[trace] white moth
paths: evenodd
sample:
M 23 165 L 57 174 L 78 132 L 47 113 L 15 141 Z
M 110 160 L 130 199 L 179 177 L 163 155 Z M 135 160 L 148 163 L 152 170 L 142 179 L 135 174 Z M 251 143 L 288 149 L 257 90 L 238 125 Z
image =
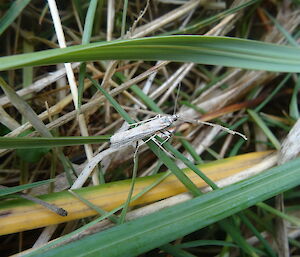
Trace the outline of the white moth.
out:
M 162 133 L 168 129 L 177 119 L 178 121 L 178 115 L 164 116 L 158 115 L 155 117 L 145 122 L 145 121 L 135 124 L 139 124 L 142 123 L 142 124 L 133 128 L 129 129 L 125 131 L 119 132 L 113 135 L 110 139 L 111 147 L 113 148 L 117 148 L 129 145 L 133 142 L 144 139 L 144 138 L 149 137 L 153 137 L 157 132 L 161 132 Z
M 162 116 L 158 115 L 153 118 L 146 121 L 142 121 L 131 125 L 135 125 L 142 124 L 133 128 L 123 131 L 117 133 L 113 135 L 110 139 L 111 147 L 114 148 L 118 148 L 130 145 L 132 143 L 145 138 L 150 137 L 150 141 L 152 138 L 154 142 L 160 146 L 161 144 L 154 140 L 154 136 L 158 133 L 158 135 L 162 137 L 167 136 L 167 141 L 171 132 L 167 130 L 175 121 L 180 120 L 192 123 L 208 125 L 213 127 L 217 127 L 226 132 L 232 134 L 236 134 L 240 136 L 245 140 L 247 140 L 246 136 L 236 131 L 231 130 L 218 124 L 214 124 L 209 122 L 193 120 L 185 120 L 179 117 L 179 115 L 173 114 L 175 115 Z

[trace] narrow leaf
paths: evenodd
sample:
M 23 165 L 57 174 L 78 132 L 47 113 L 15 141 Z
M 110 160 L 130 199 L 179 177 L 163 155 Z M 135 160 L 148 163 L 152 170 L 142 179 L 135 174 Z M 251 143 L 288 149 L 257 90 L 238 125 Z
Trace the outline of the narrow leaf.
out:
M 190 36 L 176 36 L 154 37 L 126 40 L 118 40 L 107 42 L 101 42 L 69 47 L 62 49 L 54 49 L 31 53 L 0 58 L 0 70 L 13 69 L 22 67 L 82 61 L 105 60 L 147 60 L 151 61 L 164 60 L 168 60 L 182 62 L 192 62 L 213 65 L 219 65 L 249 69 L 288 72 L 300 72 L 300 48 L 294 47 L 284 46 L 256 41 L 236 38 L 205 36 Z
M 50 180 L 45 180 L 28 184 L 18 186 L 2 188 L 0 190 L 0 197 L 11 194 L 23 191 L 24 190 L 25 190 L 40 186 L 47 184 L 48 184 L 55 181 L 54 179 L 48 179 Z

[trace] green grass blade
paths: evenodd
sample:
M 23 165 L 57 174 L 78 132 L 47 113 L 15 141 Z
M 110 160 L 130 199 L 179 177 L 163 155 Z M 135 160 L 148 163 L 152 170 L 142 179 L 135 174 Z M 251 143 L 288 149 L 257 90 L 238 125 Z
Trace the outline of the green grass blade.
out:
M 254 121 L 262 130 L 272 143 L 277 150 L 279 150 L 281 145 L 277 138 L 275 136 L 265 123 L 260 117 L 257 113 L 251 110 L 248 110 L 248 112 L 251 117 Z
M 300 227 L 300 220 L 299 218 L 288 215 L 264 203 L 257 203 L 257 207 L 258 206 L 263 209 L 273 214 L 278 216 L 297 226 L 298 227 Z
M 214 189 L 218 189 L 217 185 L 202 172 L 199 170 L 197 166 L 190 161 L 182 154 L 176 149 L 168 142 L 165 142 L 163 145 L 166 149 L 167 150 L 171 152 L 174 156 L 183 162 L 186 166 L 192 170 L 200 177 L 210 186 Z
M 215 14 L 217 15 L 210 16 L 210 17 L 190 25 L 189 25 L 182 29 L 174 31 L 164 33 L 164 35 L 173 34 L 181 34 L 192 33 L 199 30 L 200 29 L 213 23 L 214 22 L 216 22 L 229 15 L 237 12 L 245 8 L 258 2 L 260 0 L 252 0 L 232 8 L 224 10 L 225 11 Z
M 181 248 L 187 248 L 203 246 L 208 246 L 212 245 L 217 246 L 222 246 L 237 247 L 237 245 L 232 243 L 227 242 L 218 240 L 195 240 L 197 241 L 192 241 L 185 243 L 179 244 L 178 247 Z
M 183 236 L 229 216 L 253 205 L 299 185 L 300 183 L 300 160 L 299 158 L 282 165 L 271 169 L 249 179 L 222 189 L 218 189 L 189 201 L 130 222 L 121 225 L 100 233 L 85 238 L 79 241 L 75 242 L 53 249 L 48 250 L 42 253 L 38 251 L 26 256 L 94 256 L 101 253 L 101 257 L 126 256 L 137 256 L 137 255 Z
M 135 122 L 127 113 L 117 102 L 108 92 L 99 85 L 97 81 L 91 78 L 91 76 L 87 75 L 88 78 L 93 84 L 107 99 L 110 103 L 121 116 L 130 124 L 135 123 Z
M 90 43 L 90 40 L 93 28 L 95 14 L 97 7 L 98 0 L 92 0 L 90 2 L 86 16 L 84 30 L 82 40 L 82 44 L 86 44 Z M 86 71 L 86 65 L 85 63 L 81 63 L 79 71 L 78 88 L 78 106 L 80 107 L 81 105 L 83 92 L 84 86 L 84 79 Z
M 278 30 L 282 33 L 290 44 L 294 46 L 299 47 L 299 44 L 297 42 L 287 30 L 275 19 L 274 19 L 272 15 L 271 15 L 267 12 L 265 10 L 265 12 L 267 15 L 275 25 Z
M 90 41 L 91 36 L 94 22 L 95 13 L 97 8 L 98 0 L 91 0 L 89 4 L 89 5 L 85 20 L 84 31 L 82 40 L 82 44 L 88 44 Z
M 30 2 L 30 0 L 17 0 L 13 2 L 12 3 L 12 4 L 8 11 L 5 14 L 0 20 L 0 35 L 4 32 L 17 17 L 19 17 L 22 11 Z
M 298 93 L 300 89 L 300 76 L 298 74 L 297 78 L 297 81 L 295 86 L 293 90 L 292 96 L 289 108 L 290 109 L 289 113 L 292 118 L 296 120 L 300 117 L 299 108 L 298 97 Z
M 197 164 L 203 163 L 203 160 L 201 158 L 196 152 L 194 148 L 190 143 L 189 141 L 184 138 L 179 138 L 179 139 L 183 146 L 192 157 Z M 182 134 L 181 133 L 177 133 L 175 134 L 179 136 L 180 137 L 182 137 Z
M 99 213 L 99 215 L 103 216 L 108 214 L 108 212 L 98 206 L 97 206 L 83 197 L 79 194 L 74 191 L 70 190 L 68 190 L 73 196 L 77 198 L 89 207 Z M 108 218 L 111 222 L 116 223 L 118 223 L 119 218 L 115 215 L 112 213 Z
M 239 216 L 243 222 L 252 232 L 260 241 L 264 247 L 267 252 L 268 252 L 269 256 L 275 257 L 277 256 L 276 254 L 268 242 L 261 234 L 256 228 L 250 221 L 242 212 Z
M 161 249 L 165 252 L 171 254 L 171 256 L 176 257 L 196 257 L 196 256 L 185 251 L 177 247 L 177 245 L 167 244 L 163 246 L 160 246 Z
M 138 157 L 135 153 L 134 158 L 134 163 L 132 175 L 131 185 L 129 190 L 127 199 L 125 203 L 122 211 L 120 215 L 119 225 L 125 222 L 125 220 L 128 210 L 130 202 L 131 202 L 134 189 L 135 182 L 137 174 L 138 168 Z
M 137 85 L 133 85 L 129 88 L 153 111 L 159 113 L 163 113 L 163 112 L 150 97 L 145 94 Z M 115 76 L 119 78 L 123 83 L 126 82 L 126 77 L 121 72 L 117 72 L 116 71 Z
M 7 195 L 12 194 L 36 187 L 41 186 L 47 184 L 48 184 L 55 181 L 54 179 L 48 179 L 50 180 L 45 180 L 28 184 L 26 184 L 18 186 L 4 188 L 0 188 L 0 197 Z
M 258 105 L 254 110 L 256 112 L 258 112 L 267 105 L 280 90 L 281 88 L 285 86 L 291 76 L 291 74 L 287 74 L 282 80 L 276 87 L 274 90 L 272 90 L 263 102 Z
M 42 137 L 22 138 L 18 138 L 0 137 L 0 149 L 22 149 L 35 148 L 48 147 L 69 146 L 73 145 L 94 144 L 98 144 L 104 142 L 109 141 L 110 136 L 94 136 L 82 137 L 84 136 L 77 137 L 73 136 L 75 137 L 58 137 L 48 138 Z
M 190 192 L 195 196 L 197 196 L 201 195 L 201 192 L 200 191 L 192 181 L 180 170 L 173 160 L 156 145 L 153 141 L 150 141 L 146 143 L 149 147 L 161 161 L 165 164 L 168 169 L 170 169 L 173 174 L 181 181 L 183 185 L 185 185 Z
M 254 257 L 258 257 L 262 255 L 260 252 L 260 255 L 257 255 L 257 249 L 255 248 L 246 241 L 245 237 L 243 237 L 239 228 L 239 224 L 236 222 L 234 222 L 234 217 L 228 217 L 228 218 L 219 222 L 220 225 L 222 229 L 226 231 L 232 239 L 247 255 L 248 256 Z
M 219 65 L 249 69 L 288 72 L 300 72 L 300 49 L 296 47 L 284 46 L 250 40 L 236 38 L 222 37 L 196 36 L 191 35 L 189 36 L 177 36 L 155 37 L 127 40 L 120 40 L 67 47 L 68 48 L 47 50 L 38 52 L 0 58 L 0 70 L 13 69 L 28 66 L 32 66 L 81 61 L 104 60 L 148 60 L 152 61 L 163 60 L 167 60 L 183 62 L 192 62 L 213 65 Z

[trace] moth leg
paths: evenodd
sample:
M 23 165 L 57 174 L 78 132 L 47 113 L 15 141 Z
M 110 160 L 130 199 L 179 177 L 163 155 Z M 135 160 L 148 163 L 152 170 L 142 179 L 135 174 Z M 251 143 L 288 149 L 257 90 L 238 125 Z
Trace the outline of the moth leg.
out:
M 163 151 L 170 157 L 175 159 L 175 156 L 170 153 L 165 149 L 162 147 L 162 143 L 158 141 L 154 138 L 152 139 L 155 144 Z
M 160 131 L 161 135 L 159 135 L 163 138 L 165 138 L 163 142 L 158 142 L 162 145 L 170 139 L 172 134 L 172 131 L 166 130 L 164 131 Z

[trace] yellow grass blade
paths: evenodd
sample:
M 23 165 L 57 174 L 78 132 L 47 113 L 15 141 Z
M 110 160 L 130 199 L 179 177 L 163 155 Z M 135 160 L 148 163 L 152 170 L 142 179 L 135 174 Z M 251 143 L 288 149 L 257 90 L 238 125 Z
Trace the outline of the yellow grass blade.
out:
M 41 206 L 23 199 L 6 201 L 0 204 L 0 235 L 3 235 L 65 222 L 98 214 L 69 193 L 67 190 L 63 192 L 55 193 L 41 196 L 41 199 L 48 202 L 56 205 L 68 211 L 68 216 L 62 217 L 53 213 Z M 244 170 L 250 168 L 259 163 L 266 157 L 272 153 L 272 151 L 258 152 L 250 153 L 211 162 L 212 163 L 198 165 L 199 169 L 208 176 L 211 180 L 216 181 L 227 178 Z M 107 211 L 114 209 L 126 201 L 130 184 L 130 180 L 123 180 L 102 185 L 84 188 L 76 190 L 77 193 L 95 205 L 99 206 Z M 132 206 L 136 205 L 149 203 L 181 193 L 187 190 L 174 175 L 170 175 L 158 185 L 142 196 L 131 204 Z M 163 173 L 156 175 L 137 179 L 133 195 L 138 193 L 161 177 Z M 188 169 L 183 169 L 187 176 L 200 188 L 207 186 L 195 173 Z

